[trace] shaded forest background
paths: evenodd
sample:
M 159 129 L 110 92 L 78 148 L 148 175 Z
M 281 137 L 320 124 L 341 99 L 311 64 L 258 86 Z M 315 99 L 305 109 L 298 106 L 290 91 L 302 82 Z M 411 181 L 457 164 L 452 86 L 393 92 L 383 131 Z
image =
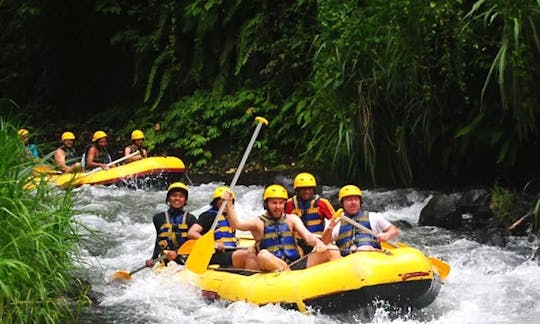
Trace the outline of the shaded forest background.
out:
M 63 131 L 72 130 L 78 137 L 78 148 L 82 149 L 96 129 L 104 129 L 119 148 L 128 142 L 130 132 L 137 127 L 146 133 L 146 144 L 154 154 L 173 154 L 182 157 L 192 171 L 223 172 L 237 164 L 253 129 L 253 116 L 262 115 L 270 121 L 250 159 L 252 170 L 305 168 L 340 183 L 351 180 L 366 186 L 441 186 L 503 183 L 518 186 L 540 180 L 538 129 L 540 85 L 540 3 L 534 0 L 350 1 L 346 0 L 296 1 L 156 1 L 88 0 L 74 1 L 0 0 L 0 111 L 30 130 L 43 153 L 53 149 Z

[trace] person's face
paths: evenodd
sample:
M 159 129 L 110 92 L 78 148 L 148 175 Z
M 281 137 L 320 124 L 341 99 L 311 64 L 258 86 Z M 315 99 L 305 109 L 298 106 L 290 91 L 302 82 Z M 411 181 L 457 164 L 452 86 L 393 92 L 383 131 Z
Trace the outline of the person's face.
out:
M 283 213 L 285 207 L 286 201 L 285 199 L 277 198 L 270 198 L 268 199 L 267 200 L 267 210 L 270 215 L 274 218 L 280 218 Z
M 314 188 L 312 187 L 300 187 L 302 188 L 298 188 L 298 194 L 301 200 L 310 200 L 313 196 L 314 192 Z
M 185 194 L 181 191 L 176 191 L 170 194 L 168 199 L 169 203 L 172 208 L 179 209 L 184 207 L 186 202 L 186 198 Z
M 143 144 L 144 140 L 145 139 L 138 139 L 134 140 L 134 145 L 137 146 L 141 146 Z
M 107 146 L 108 145 L 108 141 L 106 137 L 104 138 L 102 138 L 97 141 L 98 146 L 101 148 L 103 148 Z
M 29 136 L 28 135 L 24 135 L 23 137 L 22 135 L 22 140 L 25 145 L 28 144 L 29 140 Z
M 64 145 L 69 148 L 71 148 L 74 144 L 74 140 L 72 139 L 68 139 L 64 140 Z
M 360 209 L 361 205 L 361 198 L 358 196 L 347 196 L 349 197 L 344 197 L 342 200 L 343 208 L 347 214 L 352 215 L 354 215 L 358 213 Z
M 226 213 L 227 211 L 226 201 L 220 198 L 219 198 L 216 203 L 216 204 L 218 208 L 219 209 L 224 202 L 225 204 L 225 206 L 223 210 L 223 213 Z

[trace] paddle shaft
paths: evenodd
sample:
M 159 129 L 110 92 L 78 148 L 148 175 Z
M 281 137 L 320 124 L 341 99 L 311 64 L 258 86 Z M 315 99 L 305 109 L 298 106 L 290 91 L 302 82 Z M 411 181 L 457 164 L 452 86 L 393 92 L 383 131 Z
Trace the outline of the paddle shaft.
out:
M 234 188 L 243 169 L 252 148 L 257 137 L 264 122 L 264 121 L 257 119 L 258 123 L 254 132 L 246 149 L 238 167 L 236 171 L 229 187 L 230 191 L 233 191 Z M 226 208 L 226 203 L 222 203 L 215 218 L 209 231 L 213 231 L 217 225 L 218 221 L 220 217 L 223 213 L 225 206 Z
M 106 164 L 106 167 L 109 167 L 117 163 L 123 162 L 123 161 L 128 159 L 132 157 L 140 154 L 139 150 L 135 152 L 128 155 Z M 103 169 L 101 166 L 83 174 L 83 176 L 87 176 Z

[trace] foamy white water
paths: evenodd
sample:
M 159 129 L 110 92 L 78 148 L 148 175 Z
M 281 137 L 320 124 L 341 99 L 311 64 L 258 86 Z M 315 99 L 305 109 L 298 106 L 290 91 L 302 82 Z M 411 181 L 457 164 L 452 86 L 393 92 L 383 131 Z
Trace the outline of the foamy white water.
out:
M 82 321 L 88 323 L 169 323 L 173 322 L 210 323 L 347 323 L 366 321 L 365 315 L 352 313 L 329 316 L 316 314 L 306 315 L 274 305 L 259 307 L 242 302 L 208 304 L 197 289 L 182 282 L 172 270 L 157 275 L 146 269 L 133 275 L 133 280 L 122 284 L 111 280 L 111 276 L 117 270 L 133 270 L 142 266 L 152 254 L 155 232 L 152 222 L 153 215 L 166 209 L 165 191 L 147 191 L 95 186 L 77 189 L 77 218 L 82 225 L 80 230 L 85 236 L 81 251 L 83 267 L 87 270 L 94 291 L 101 295 L 101 302 L 84 315 Z M 506 248 L 498 248 L 480 244 L 463 235 L 432 227 L 402 228 L 401 241 L 449 262 L 452 270 L 436 301 L 425 309 L 402 315 L 390 314 L 381 308 L 377 309 L 371 323 L 536 323 L 540 317 L 540 269 L 538 262 L 530 259 L 539 243 L 525 238 L 513 238 Z M 429 200 L 430 194 L 409 189 L 390 191 L 364 191 L 365 201 L 371 208 L 382 212 L 391 221 L 403 220 L 416 225 L 421 210 Z M 263 188 L 259 186 L 238 186 L 235 191 L 237 195 L 236 208 L 240 218 L 253 217 L 263 212 L 261 199 Z M 212 192 L 221 183 L 212 183 L 190 187 L 188 210 L 197 216 L 208 208 Z M 333 193 L 338 188 L 324 187 L 325 193 Z

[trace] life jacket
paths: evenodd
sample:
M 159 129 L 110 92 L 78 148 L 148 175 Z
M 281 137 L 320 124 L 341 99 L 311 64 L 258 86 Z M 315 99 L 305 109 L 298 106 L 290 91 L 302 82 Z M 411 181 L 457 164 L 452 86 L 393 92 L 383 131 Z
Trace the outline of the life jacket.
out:
M 105 148 L 100 149 L 97 145 L 93 144 L 89 144 L 86 148 L 84 153 L 81 158 L 81 164 L 83 168 L 86 168 L 87 164 L 86 157 L 88 154 L 88 152 L 91 147 L 95 147 L 98 151 L 98 155 L 95 156 L 94 161 L 94 162 L 107 164 L 112 162 L 112 159 L 110 155 Z
M 216 242 L 220 242 L 224 244 L 224 246 L 233 247 L 237 246 L 236 232 L 230 225 L 228 221 L 222 213 L 219 219 L 216 226 L 214 233 L 214 239 Z M 217 215 L 217 211 L 213 209 L 209 209 L 206 213 L 209 213 L 215 216 Z
M 354 245 L 357 247 L 365 245 L 369 245 L 379 250 L 381 247 L 376 237 L 357 228 L 354 225 L 341 221 L 339 233 L 336 243 L 339 247 L 341 251 L 341 255 L 345 256 L 351 253 L 350 249 Z M 369 219 L 369 215 L 368 211 L 361 210 L 355 215 L 349 217 L 371 230 Z
M 64 145 L 61 145 L 63 146 L 58 147 L 66 153 L 65 157 L 66 165 L 69 166 L 74 165 L 76 162 L 76 155 L 75 150 L 73 147 L 69 148 Z
M 319 214 L 318 204 L 320 200 L 320 195 L 315 195 L 312 200 L 306 201 L 302 200 L 298 200 L 296 195 L 292 197 L 292 206 L 293 208 L 291 213 L 298 215 L 308 230 L 312 233 L 321 235 L 324 230 L 324 223 Z
M 168 249 L 171 250 L 176 250 L 187 241 L 188 227 L 186 221 L 187 217 L 187 213 L 185 211 L 181 211 L 178 216 L 173 217 L 171 223 L 171 217 L 169 217 L 169 212 L 168 210 L 164 212 L 165 222 L 159 230 L 158 235 L 158 243 L 162 250 Z
M 284 213 L 277 221 L 264 215 L 258 216 L 264 223 L 264 231 L 262 240 L 260 242 L 259 248 L 268 250 L 270 252 L 280 259 L 290 262 L 295 260 L 300 257 L 295 245 L 295 240 L 286 221 L 286 216 Z

